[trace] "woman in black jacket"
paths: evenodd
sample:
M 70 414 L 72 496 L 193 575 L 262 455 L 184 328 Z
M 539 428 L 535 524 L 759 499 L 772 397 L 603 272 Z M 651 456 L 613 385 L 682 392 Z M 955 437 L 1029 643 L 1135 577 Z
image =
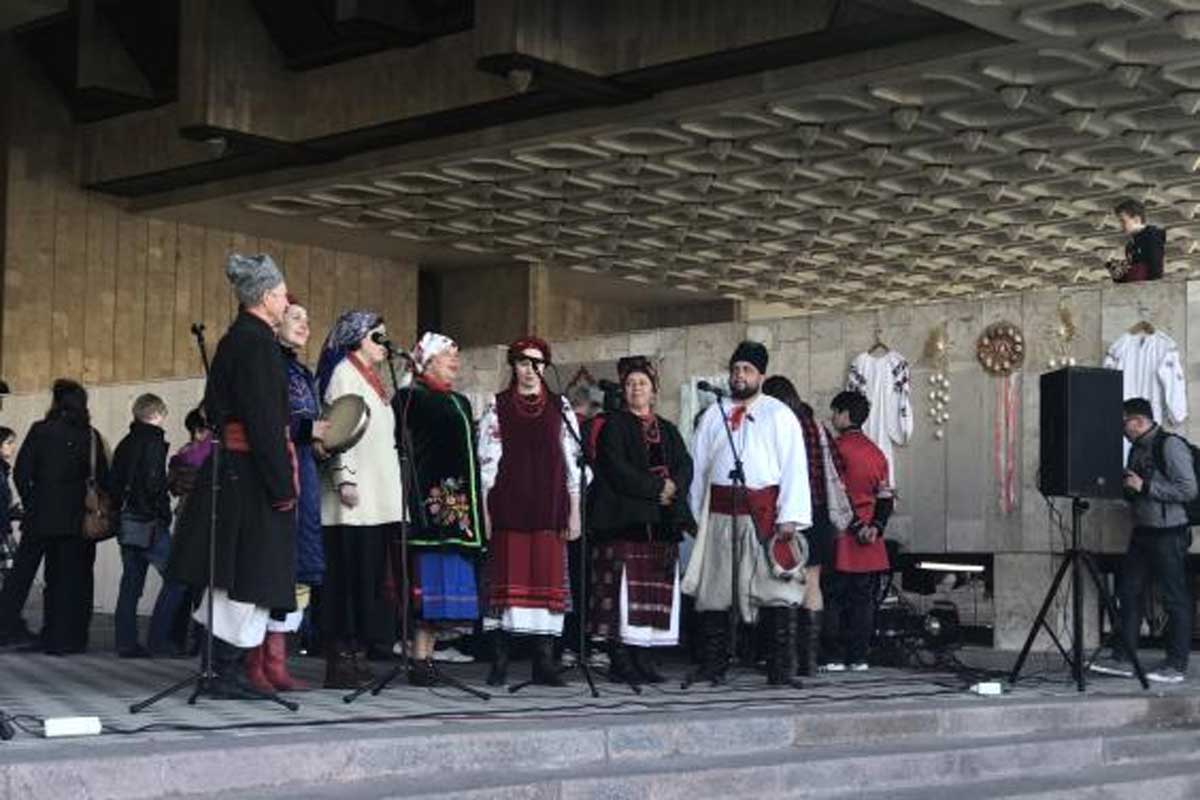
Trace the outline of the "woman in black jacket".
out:
M 589 499 L 590 524 L 593 534 L 590 615 L 592 633 L 610 641 L 611 679 L 623 682 L 661 682 L 663 678 L 649 657 L 647 648 L 677 645 L 679 637 L 680 598 L 678 564 L 678 544 L 684 531 L 694 530 L 695 523 L 687 503 L 692 474 L 692 460 L 676 427 L 653 412 L 658 375 L 646 357 L 621 358 L 618 367 L 626 408 L 606 415 L 597 445 L 596 476 Z
M 44 652 L 58 655 L 86 651 L 93 604 L 93 571 L 96 544 L 82 537 L 84 499 L 94 446 L 96 479 L 101 486 L 106 484 L 108 464 L 103 440 L 91 425 L 85 388 L 74 380 L 58 379 L 53 385 L 51 406 L 44 419 L 32 425 L 17 456 L 13 477 L 25 510 L 22 526 L 23 535 L 41 542 L 45 549 L 44 615 L 41 642 Z

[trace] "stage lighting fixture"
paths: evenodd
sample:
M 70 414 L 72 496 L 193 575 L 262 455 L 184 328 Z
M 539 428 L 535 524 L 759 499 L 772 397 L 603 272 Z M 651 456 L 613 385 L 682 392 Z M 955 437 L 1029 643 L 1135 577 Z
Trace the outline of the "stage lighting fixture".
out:
M 916 564 L 917 568 L 922 570 L 946 572 L 981 573 L 985 572 L 984 565 L 948 562 L 930 561 L 921 561 Z

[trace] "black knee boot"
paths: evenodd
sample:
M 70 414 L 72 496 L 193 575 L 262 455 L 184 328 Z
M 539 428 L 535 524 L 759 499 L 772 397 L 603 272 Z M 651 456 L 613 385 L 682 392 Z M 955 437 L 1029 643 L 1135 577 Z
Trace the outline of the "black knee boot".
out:
M 768 683 L 772 685 L 797 685 L 796 677 L 797 667 L 797 609 L 793 607 L 772 608 L 771 631 L 771 652 L 769 656 Z
M 728 628 L 729 616 L 727 611 L 706 611 L 700 613 L 702 638 L 701 665 L 689 677 L 688 682 L 708 681 L 715 685 L 723 683 L 729 663 L 729 651 Z
M 208 685 L 208 696 L 213 699 L 250 700 L 263 699 L 264 695 L 253 688 L 246 679 L 243 661 L 246 651 L 218 638 L 213 637 L 213 670 L 216 676 Z
M 608 652 L 610 661 L 609 672 L 610 681 L 616 683 L 640 683 L 640 677 L 631 658 L 630 648 L 618 641 L 611 641 L 608 647 Z
M 493 686 L 503 686 L 507 680 L 507 672 L 510 654 L 510 635 L 503 630 L 497 629 L 492 632 L 491 638 L 493 646 L 493 658 L 492 665 L 486 680 L 487 684 Z
M 531 677 L 534 684 L 549 686 L 562 687 L 567 685 L 553 659 L 553 651 L 554 637 L 546 635 L 534 637 L 535 643 Z
M 798 608 L 797 645 L 796 649 L 799 675 L 807 677 L 816 676 L 819 671 L 821 640 L 821 630 L 824 612 Z
M 659 672 L 652 656 L 652 648 L 642 647 L 629 647 L 632 665 L 636 675 L 640 678 L 641 683 L 657 684 L 665 682 L 666 678 Z

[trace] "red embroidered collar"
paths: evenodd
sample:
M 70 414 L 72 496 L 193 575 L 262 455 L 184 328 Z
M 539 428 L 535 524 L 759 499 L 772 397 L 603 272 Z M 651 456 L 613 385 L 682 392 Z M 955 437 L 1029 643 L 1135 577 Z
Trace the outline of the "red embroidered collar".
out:
M 376 372 L 372 369 L 366 366 L 358 357 L 356 353 L 351 352 L 347 354 L 347 358 L 355 368 L 377 394 L 382 402 L 386 405 L 389 401 L 388 394 L 382 382 Z

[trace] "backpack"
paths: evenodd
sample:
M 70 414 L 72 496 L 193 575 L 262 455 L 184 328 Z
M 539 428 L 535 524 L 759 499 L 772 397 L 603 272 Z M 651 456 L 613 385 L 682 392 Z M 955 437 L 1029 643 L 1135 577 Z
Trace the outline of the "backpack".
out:
M 1164 451 L 1166 439 L 1171 436 L 1180 439 L 1188 448 L 1191 454 L 1193 470 L 1196 475 L 1198 488 L 1200 485 L 1200 448 L 1181 436 L 1163 431 L 1163 435 L 1157 437 L 1152 450 L 1154 463 L 1158 471 L 1165 475 L 1167 471 Z M 1183 504 L 1185 509 L 1189 526 L 1195 526 L 1200 525 L 1200 491 L 1198 491 L 1197 496 Z

